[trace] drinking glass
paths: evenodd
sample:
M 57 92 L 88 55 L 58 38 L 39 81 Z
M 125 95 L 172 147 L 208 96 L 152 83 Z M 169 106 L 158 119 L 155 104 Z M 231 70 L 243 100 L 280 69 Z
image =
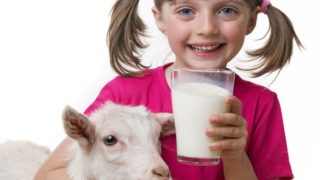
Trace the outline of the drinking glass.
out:
M 209 123 L 209 119 L 210 115 L 228 112 L 230 108 L 226 102 L 226 97 L 232 95 L 233 91 L 235 75 L 231 70 L 221 70 L 217 69 L 205 70 L 195 70 L 183 68 L 173 68 L 171 79 L 172 83 L 172 98 L 174 122 L 176 130 L 177 146 L 177 151 L 178 161 L 183 163 L 197 165 L 215 165 L 220 163 L 220 151 L 211 151 L 208 146 L 216 141 L 221 140 L 221 137 L 208 137 L 204 131 L 209 127 L 213 125 Z

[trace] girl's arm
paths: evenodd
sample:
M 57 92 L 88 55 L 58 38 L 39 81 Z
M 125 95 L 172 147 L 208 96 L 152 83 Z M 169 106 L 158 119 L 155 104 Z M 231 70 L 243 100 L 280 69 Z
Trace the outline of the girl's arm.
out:
M 68 180 L 67 171 L 66 172 L 67 163 L 65 160 L 65 156 L 67 152 L 67 148 L 68 148 L 71 142 L 71 138 L 66 138 L 51 154 L 41 167 L 39 169 L 36 174 L 34 178 L 34 180 L 58 180 L 56 179 L 63 180 Z
M 258 179 L 254 171 L 251 163 L 246 153 L 244 151 L 243 154 L 240 158 L 236 159 L 227 159 L 223 160 L 224 167 L 224 171 L 225 179 L 228 180 L 256 180 Z
M 230 105 L 231 112 L 211 116 L 209 121 L 213 126 L 207 130 L 208 137 L 219 136 L 224 138 L 220 141 L 213 143 L 210 147 L 211 150 L 221 150 L 221 158 L 223 162 L 224 166 L 224 175 L 226 180 L 256 180 L 258 179 L 255 173 L 250 160 L 244 150 L 247 140 L 247 126 L 246 120 L 242 117 L 241 112 L 242 106 L 240 100 L 233 96 L 227 98 L 226 103 Z
M 213 126 L 209 128 L 206 132 L 208 136 L 220 136 L 224 138 L 220 141 L 213 143 L 210 147 L 211 150 L 221 150 L 221 158 L 223 162 L 224 166 L 224 175 L 226 180 L 254 180 L 258 179 L 251 162 L 244 150 L 247 143 L 247 138 L 248 134 L 247 129 L 247 121 L 242 117 L 241 112 L 242 106 L 240 100 L 232 96 L 227 98 L 227 102 L 230 106 L 230 113 L 224 113 L 216 115 L 211 116 L 209 121 Z M 280 128 L 279 132 L 284 125 L 281 124 L 277 126 L 273 126 Z M 283 176 L 290 177 L 290 174 L 280 175 Z M 281 178 L 275 178 L 271 180 L 278 180 Z M 272 138 L 280 138 L 275 136 Z M 278 123 L 282 121 L 276 122 Z M 283 146 L 283 140 L 282 143 Z

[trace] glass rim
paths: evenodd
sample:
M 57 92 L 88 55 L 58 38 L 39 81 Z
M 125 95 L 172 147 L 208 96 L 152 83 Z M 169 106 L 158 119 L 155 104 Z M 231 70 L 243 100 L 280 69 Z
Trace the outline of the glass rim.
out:
M 221 73 L 220 72 L 227 74 L 235 74 L 232 70 L 228 69 L 195 69 L 180 67 L 172 67 L 172 71 L 174 72 L 175 71 L 184 71 L 200 73 L 219 73 L 217 72 Z

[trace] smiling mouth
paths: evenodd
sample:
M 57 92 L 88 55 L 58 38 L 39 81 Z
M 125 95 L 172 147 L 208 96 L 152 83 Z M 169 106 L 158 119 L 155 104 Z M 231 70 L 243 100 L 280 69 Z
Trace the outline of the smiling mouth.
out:
M 188 45 L 193 51 L 201 53 L 213 52 L 218 50 L 224 46 L 225 45 L 223 42 L 222 44 L 210 45 L 204 45 L 206 46 L 200 45 L 202 46 L 198 45 Z

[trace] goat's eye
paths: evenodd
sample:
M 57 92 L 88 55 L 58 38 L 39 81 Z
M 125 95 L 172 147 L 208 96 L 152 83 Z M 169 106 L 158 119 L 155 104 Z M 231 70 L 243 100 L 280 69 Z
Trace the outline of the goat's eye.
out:
M 117 143 L 117 141 L 118 141 L 116 137 L 112 135 L 110 135 L 106 136 L 103 140 L 104 144 L 108 146 L 111 146 Z

